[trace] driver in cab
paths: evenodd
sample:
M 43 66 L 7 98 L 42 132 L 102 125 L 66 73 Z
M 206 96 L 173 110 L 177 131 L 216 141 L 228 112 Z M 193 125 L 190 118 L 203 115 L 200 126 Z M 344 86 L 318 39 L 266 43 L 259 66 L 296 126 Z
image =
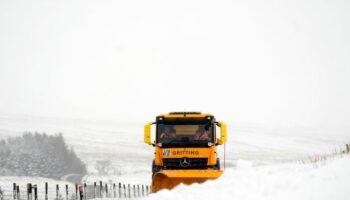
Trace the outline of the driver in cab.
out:
M 160 137 L 161 139 L 166 138 L 176 138 L 176 133 L 175 129 L 169 126 L 166 126 L 163 133 L 160 134 Z
M 209 140 L 210 138 L 210 125 L 206 125 L 204 128 L 204 130 L 197 130 L 197 131 L 194 137 L 195 140 Z

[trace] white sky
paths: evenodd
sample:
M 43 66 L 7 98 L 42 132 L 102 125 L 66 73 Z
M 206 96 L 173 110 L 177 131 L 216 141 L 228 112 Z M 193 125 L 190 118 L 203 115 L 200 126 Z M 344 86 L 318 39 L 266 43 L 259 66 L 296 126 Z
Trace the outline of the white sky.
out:
M 64 1 L 50 0 L 0 0 L 0 112 L 33 115 L 105 119 L 150 121 L 159 113 L 186 109 L 212 113 L 222 120 L 237 123 L 254 123 L 272 126 L 300 126 L 349 128 L 350 114 L 350 17 L 350 1 L 302 0 L 280 1 L 208 1 L 198 0 L 160 1 L 129 0 L 121 1 L 95 0 Z

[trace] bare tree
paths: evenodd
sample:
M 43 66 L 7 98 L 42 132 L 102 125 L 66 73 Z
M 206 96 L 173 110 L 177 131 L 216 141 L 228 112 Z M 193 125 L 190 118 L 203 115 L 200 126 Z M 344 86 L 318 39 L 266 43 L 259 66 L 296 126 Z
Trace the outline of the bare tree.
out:
M 95 167 L 99 174 L 102 175 L 107 175 L 114 172 L 115 171 L 114 168 L 113 168 L 110 160 L 99 160 L 101 161 L 96 161 L 96 163 Z

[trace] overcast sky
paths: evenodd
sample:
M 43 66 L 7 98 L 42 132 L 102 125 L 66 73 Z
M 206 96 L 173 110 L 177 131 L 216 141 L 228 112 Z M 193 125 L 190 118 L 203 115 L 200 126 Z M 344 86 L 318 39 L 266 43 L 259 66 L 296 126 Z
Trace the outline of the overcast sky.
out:
M 192 110 L 212 113 L 222 120 L 237 123 L 252 123 L 281 126 L 300 126 L 349 128 L 350 114 L 350 1 L 313 0 L 269 1 L 208 1 L 198 0 L 160 1 L 128 0 L 124 1 L 92 0 L 67 1 L 47 0 L 0 0 L 0 112 L 75 118 L 149 121 L 154 119 L 155 115 L 170 111 Z

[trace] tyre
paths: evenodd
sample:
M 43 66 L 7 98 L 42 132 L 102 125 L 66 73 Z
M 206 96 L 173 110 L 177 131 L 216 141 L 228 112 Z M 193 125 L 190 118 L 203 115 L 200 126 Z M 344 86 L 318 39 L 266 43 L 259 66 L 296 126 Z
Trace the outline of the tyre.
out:
M 155 164 L 155 160 L 153 160 L 152 165 L 152 178 L 154 174 L 160 171 L 160 167 L 156 165 Z
M 215 164 L 214 167 L 216 169 L 220 169 L 220 160 L 221 159 L 217 158 L 216 162 L 216 166 Z

